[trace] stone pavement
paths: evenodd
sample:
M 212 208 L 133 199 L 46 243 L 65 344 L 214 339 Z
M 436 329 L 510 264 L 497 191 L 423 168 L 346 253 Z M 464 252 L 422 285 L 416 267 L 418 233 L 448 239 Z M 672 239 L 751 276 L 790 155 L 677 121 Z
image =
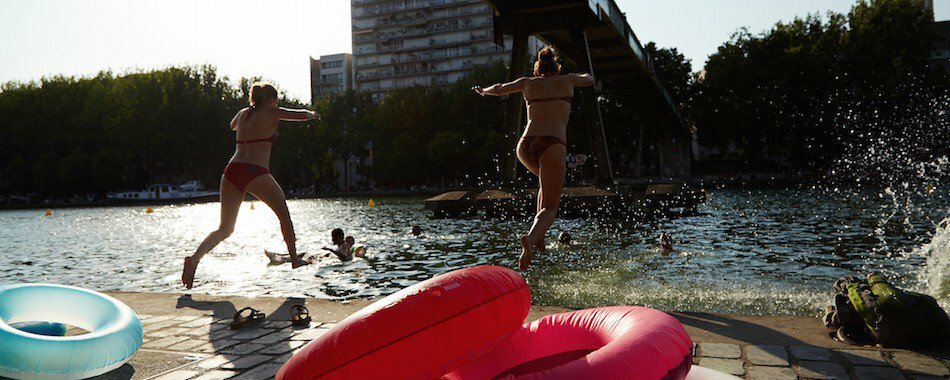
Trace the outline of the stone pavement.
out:
M 316 299 L 230 297 L 147 293 L 108 293 L 132 307 L 142 320 L 145 339 L 142 347 L 126 365 L 97 379 L 154 379 L 169 380 L 202 379 L 265 379 L 273 377 L 283 363 L 308 342 L 320 336 L 342 319 L 371 302 L 363 300 L 342 303 Z M 847 346 L 831 340 L 817 318 L 719 315 L 696 313 L 671 313 L 685 325 L 696 344 L 694 363 L 748 379 L 945 379 L 950 377 L 950 348 L 921 352 L 902 350 Z M 265 311 L 267 318 L 264 322 L 238 330 L 230 330 L 229 323 L 234 313 L 247 305 Z M 314 320 L 309 326 L 295 327 L 288 322 L 290 306 L 304 303 L 311 312 Z M 567 310 L 554 307 L 533 307 L 528 320 Z

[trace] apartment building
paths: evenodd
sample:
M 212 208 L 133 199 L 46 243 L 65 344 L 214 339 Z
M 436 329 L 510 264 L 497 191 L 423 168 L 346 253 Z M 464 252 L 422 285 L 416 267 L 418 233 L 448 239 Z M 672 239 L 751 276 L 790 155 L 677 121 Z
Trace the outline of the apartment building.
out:
M 504 49 L 494 43 L 492 16 L 494 11 L 482 0 L 351 0 L 355 83 L 355 88 L 359 91 L 379 93 L 394 89 L 416 86 L 434 86 L 451 84 L 467 74 L 474 68 L 509 59 L 510 40 Z M 532 38 L 532 43 L 535 48 L 537 44 Z
M 327 55 L 322 56 L 318 59 L 310 58 L 311 78 L 311 89 L 312 99 L 330 95 L 344 91 L 349 89 L 353 89 L 353 55 L 346 53 Z

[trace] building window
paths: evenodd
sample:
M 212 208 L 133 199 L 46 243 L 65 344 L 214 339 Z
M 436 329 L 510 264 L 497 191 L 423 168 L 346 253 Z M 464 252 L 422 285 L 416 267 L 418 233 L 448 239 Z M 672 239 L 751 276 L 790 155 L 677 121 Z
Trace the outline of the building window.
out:
M 323 69 L 327 69 L 338 68 L 342 67 L 343 62 L 341 61 L 330 61 L 328 62 L 321 62 L 321 68 Z

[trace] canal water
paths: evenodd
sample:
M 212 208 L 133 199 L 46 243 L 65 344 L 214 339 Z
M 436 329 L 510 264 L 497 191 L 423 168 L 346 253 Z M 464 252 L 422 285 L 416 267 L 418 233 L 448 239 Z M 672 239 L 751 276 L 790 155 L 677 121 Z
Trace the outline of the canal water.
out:
M 912 192 L 794 187 L 756 190 L 715 189 L 696 215 L 647 221 L 628 220 L 572 219 L 557 221 L 548 238 L 546 252 L 537 254 L 534 266 L 524 275 L 531 285 L 535 303 L 571 307 L 626 304 L 645 305 L 670 310 L 762 314 L 816 315 L 832 298 L 832 283 L 840 276 L 879 270 L 900 286 L 933 295 L 947 308 L 950 285 L 950 196 L 945 189 L 935 188 Z M 476 218 L 436 220 L 423 207 L 423 198 L 410 197 L 376 198 L 377 207 L 368 207 L 369 198 L 294 200 L 288 203 L 297 228 L 299 250 L 315 253 L 315 265 L 292 271 L 289 265 L 269 266 L 263 250 L 285 251 L 276 217 L 262 203 L 243 203 L 235 233 L 200 263 L 194 293 L 255 296 L 301 296 L 333 299 L 376 298 L 444 272 L 484 263 L 514 267 L 519 250 L 516 239 L 529 225 L 529 219 L 505 220 Z M 38 210 L 0 211 L 0 283 L 47 282 L 81 286 L 99 290 L 180 292 L 181 262 L 218 223 L 218 203 L 159 207 L 147 214 L 145 206 L 53 210 L 51 217 Z M 329 241 L 330 230 L 338 227 L 369 248 L 370 257 L 345 263 L 319 252 Z M 674 251 L 662 253 L 655 240 L 662 231 L 673 235 Z M 575 238 L 571 245 L 557 244 L 555 235 L 566 230 Z M 423 227 L 422 237 L 409 234 L 413 223 Z

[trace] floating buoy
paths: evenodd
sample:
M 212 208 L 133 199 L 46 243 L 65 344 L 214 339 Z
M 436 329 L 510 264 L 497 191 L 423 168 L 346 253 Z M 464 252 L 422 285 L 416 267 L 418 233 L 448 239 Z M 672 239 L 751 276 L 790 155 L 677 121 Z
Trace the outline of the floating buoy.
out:
M 935 190 L 936 186 L 932 183 L 928 183 L 926 189 L 926 194 L 929 195 Z
M 45 216 L 51 216 L 52 214 L 52 213 L 51 209 L 47 209 L 45 212 Z
M 151 206 L 147 206 L 146 213 L 148 214 L 153 213 L 153 210 Z
M 371 208 L 376 207 L 376 204 L 374 200 L 372 199 L 370 199 L 368 205 Z
M 254 210 L 255 209 L 254 204 L 253 202 L 250 202 L 250 210 Z

